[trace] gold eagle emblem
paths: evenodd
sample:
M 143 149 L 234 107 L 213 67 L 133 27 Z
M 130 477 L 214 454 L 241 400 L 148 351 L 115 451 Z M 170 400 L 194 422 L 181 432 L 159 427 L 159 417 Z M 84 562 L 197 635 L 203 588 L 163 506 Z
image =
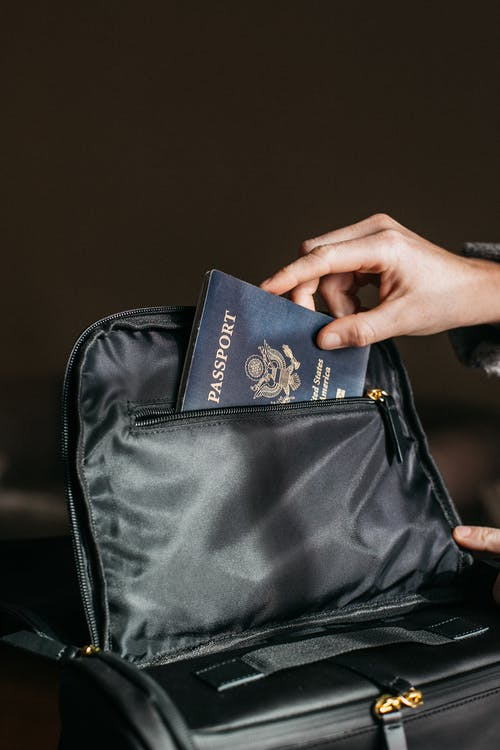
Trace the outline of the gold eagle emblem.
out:
M 300 378 L 296 371 L 300 368 L 300 363 L 295 357 L 290 347 L 286 344 L 282 345 L 283 353 L 272 347 L 264 340 L 264 345 L 258 347 L 260 354 L 253 354 L 248 357 L 245 363 L 245 373 L 255 383 L 250 387 L 254 394 L 253 399 L 259 398 L 278 399 L 273 403 L 288 403 L 296 398 L 290 393 L 297 390 L 301 384 Z M 288 365 L 285 356 L 289 361 Z

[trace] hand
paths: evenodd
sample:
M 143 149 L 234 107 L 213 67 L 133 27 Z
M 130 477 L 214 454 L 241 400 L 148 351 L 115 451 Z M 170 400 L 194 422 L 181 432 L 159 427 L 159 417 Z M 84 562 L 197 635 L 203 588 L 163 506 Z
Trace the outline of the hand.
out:
M 500 529 L 484 527 L 466 526 L 457 526 L 453 531 L 453 535 L 456 542 L 462 546 L 472 550 L 487 552 L 500 555 Z M 497 604 L 500 604 L 500 575 L 498 575 L 493 590 L 493 596 Z
M 378 214 L 363 221 L 304 242 L 301 249 L 301 257 L 283 268 L 261 284 L 263 289 L 278 295 L 290 291 L 292 301 L 314 310 L 313 294 L 318 290 L 332 315 L 338 319 L 323 328 L 318 335 L 318 345 L 325 349 L 366 345 L 392 336 L 431 334 L 459 326 L 500 321 L 500 263 L 457 256 L 420 237 L 384 214 Z M 360 287 L 371 283 L 379 287 L 379 303 L 371 310 L 362 312 L 357 294 Z

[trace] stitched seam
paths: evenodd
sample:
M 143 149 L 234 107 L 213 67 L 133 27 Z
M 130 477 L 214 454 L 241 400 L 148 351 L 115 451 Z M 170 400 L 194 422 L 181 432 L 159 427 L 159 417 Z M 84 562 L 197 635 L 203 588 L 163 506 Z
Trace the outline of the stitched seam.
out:
M 472 626 L 467 629 L 461 631 L 453 635 L 444 637 L 449 637 L 452 641 L 466 635 L 477 633 L 479 634 L 485 630 L 479 626 Z M 463 618 L 457 617 L 452 617 L 424 628 L 430 631 L 441 627 L 446 624 L 457 621 L 459 621 Z
M 462 631 L 459 633 L 452 636 L 450 637 L 454 640 L 463 636 L 476 633 L 479 634 L 477 635 L 481 634 L 481 630 L 477 628 L 473 628 L 471 629 Z
M 460 619 L 462 618 L 456 617 L 451 617 L 433 624 L 423 629 L 430 629 L 442 626 L 443 625 Z
M 234 659 L 226 660 L 217 664 L 218 665 L 212 665 L 196 671 L 195 674 L 199 675 L 200 674 L 208 672 L 219 668 L 225 665 L 237 662 L 240 659 L 235 658 Z

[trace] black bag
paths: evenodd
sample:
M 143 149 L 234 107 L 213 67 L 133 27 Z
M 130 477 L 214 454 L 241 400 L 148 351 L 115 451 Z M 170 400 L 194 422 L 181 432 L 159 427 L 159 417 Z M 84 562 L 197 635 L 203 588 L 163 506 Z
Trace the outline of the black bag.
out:
M 292 748 L 296 747 L 375 748 L 383 735 L 390 748 L 404 748 L 403 712 L 409 736 L 419 737 L 413 747 L 438 748 L 478 730 L 459 706 L 475 701 L 474 713 L 484 715 L 480 742 L 469 746 L 487 748 L 500 724 L 493 706 L 500 688 L 500 651 L 498 617 L 493 609 L 462 603 L 471 586 L 472 558 L 453 542 L 450 530 L 460 521 L 433 462 L 413 404 L 410 387 L 394 346 L 389 342 L 372 346 L 367 377 L 369 397 L 178 413 L 173 410 L 193 316 L 192 308 L 154 308 L 115 315 L 93 325 L 79 338 L 68 364 L 63 401 L 63 444 L 76 564 L 91 646 L 83 651 L 44 638 L 45 651 L 65 661 L 61 697 L 63 732 L 60 750 L 94 745 L 139 748 Z M 39 636 L 10 634 L 10 642 L 38 649 Z M 426 687 L 425 707 L 413 711 Z

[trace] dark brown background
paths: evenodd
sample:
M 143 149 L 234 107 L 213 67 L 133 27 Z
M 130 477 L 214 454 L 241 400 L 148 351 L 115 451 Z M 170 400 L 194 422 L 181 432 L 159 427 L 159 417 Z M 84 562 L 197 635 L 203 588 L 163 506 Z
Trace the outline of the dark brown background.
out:
M 75 336 L 95 318 L 122 309 L 143 305 L 194 302 L 203 270 L 214 265 L 249 280 L 258 280 L 295 255 L 301 239 L 382 210 L 449 249 L 458 249 L 464 240 L 498 238 L 498 170 L 494 150 L 497 136 L 494 2 L 459 3 L 259 2 L 140 3 L 112 0 L 80 3 L 25 3 L 1 12 L 1 56 L 6 80 L 2 95 L 2 369 L 4 375 L 60 375 Z M 469 383 L 479 399 L 492 393 L 485 380 L 448 367 L 447 345 L 430 338 L 405 347 L 412 368 L 418 368 L 418 389 L 433 394 L 445 385 L 449 396 L 461 397 Z
M 3 75 L 0 124 L 1 160 L 0 230 L 2 235 L 0 449 L 7 457 L 6 484 L 36 488 L 56 483 L 58 391 L 65 362 L 76 335 L 96 318 L 123 309 L 154 304 L 195 303 L 203 271 L 214 266 L 255 282 L 294 256 L 302 239 L 382 210 L 441 245 L 456 251 L 464 240 L 498 240 L 498 214 L 496 2 L 280 2 L 87 2 L 23 3 L 0 6 L 0 57 Z M 499 409 L 499 383 L 458 365 L 444 335 L 401 342 L 419 403 L 427 414 L 441 403 L 445 414 L 459 413 L 468 405 L 482 417 Z M 37 748 L 44 742 L 38 724 Z
M 36 486 L 56 479 L 59 390 L 66 359 L 77 335 L 92 321 L 109 313 L 140 306 L 195 302 L 203 272 L 213 266 L 256 282 L 296 255 L 301 240 L 381 210 L 448 249 L 458 250 L 465 240 L 498 239 L 496 2 L 361 3 L 321 2 L 134 2 L 107 0 L 100 2 L 14 4 L 0 7 L 0 55 L 3 77 L 0 135 L 3 154 L 0 205 L 2 262 L 0 393 L 0 452 L 8 453 L 6 481 Z M 457 364 L 445 335 L 402 341 L 401 345 L 423 413 L 444 404 L 445 411 L 480 405 L 489 412 L 500 410 L 499 383 Z

